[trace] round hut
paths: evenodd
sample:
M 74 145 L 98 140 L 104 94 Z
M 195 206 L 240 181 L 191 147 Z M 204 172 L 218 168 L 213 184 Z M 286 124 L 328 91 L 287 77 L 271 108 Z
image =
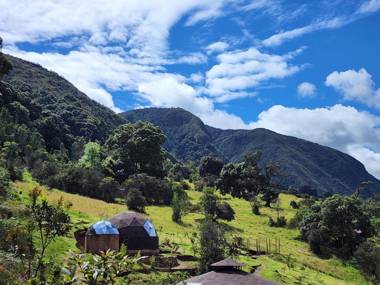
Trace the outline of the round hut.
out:
M 152 223 L 144 217 L 144 215 L 131 211 L 126 211 L 115 216 L 109 220 L 112 224 L 116 226 L 119 232 L 119 241 L 120 245 L 125 244 L 128 253 L 132 253 L 133 254 L 139 252 L 143 255 L 154 255 L 159 254 L 159 239 Z
M 85 237 L 85 252 L 95 253 L 104 252 L 108 250 L 112 250 L 119 251 L 119 232 L 116 226 L 112 224 L 108 221 L 103 220 L 96 223 L 91 226 L 87 231 Z

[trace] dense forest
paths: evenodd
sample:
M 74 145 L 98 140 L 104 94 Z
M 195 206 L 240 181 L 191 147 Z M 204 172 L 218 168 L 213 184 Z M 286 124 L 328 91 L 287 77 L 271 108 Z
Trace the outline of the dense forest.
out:
M 299 239 L 307 243 L 314 255 L 323 258 L 335 257 L 355 264 L 369 280 L 380 282 L 380 250 L 377 246 L 380 228 L 380 205 L 374 198 L 363 200 L 380 183 L 367 173 L 360 163 L 343 153 L 298 139 L 278 135 L 266 130 L 240 131 L 224 131 L 208 127 L 191 114 L 177 109 L 170 110 L 163 115 L 163 110 L 148 110 L 125 113 L 125 119 L 91 100 L 57 75 L 25 61 L 0 54 L 0 200 L 0 237 L 0 253 L 6 257 L 0 264 L 0 284 L 19 284 L 24 281 L 33 284 L 115 284 L 119 277 L 126 281 L 135 270 L 133 257 L 127 257 L 124 252 L 103 254 L 101 262 L 95 258 L 84 261 L 82 255 L 77 256 L 70 270 L 63 270 L 56 261 L 46 259 L 46 250 L 55 238 L 69 234 L 73 225 L 68 211 L 70 207 L 62 202 L 54 205 L 41 198 L 41 190 L 34 188 L 23 206 L 13 183 L 30 174 L 40 185 L 98 199 L 127 205 L 129 209 L 144 213 L 148 206 L 171 206 L 173 223 L 181 224 L 188 213 L 203 214 L 194 241 L 200 272 L 208 272 L 211 264 L 225 257 L 235 256 L 242 243 L 238 236 L 232 238 L 225 223 L 236 219 L 237 213 L 224 197 L 237 198 L 249 202 L 251 215 L 261 216 L 263 209 L 276 208 L 277 218 L 269 217 L 267 223 L 274 228 L 294 227 L 299 231 Z M 300 201 L 291 201 L 291 206 L 298 211 L 291 221 L 279 213 L 280 193 L 297 194 Z M 201 195 L 200 203 L 192 204 L 187 193 L 190 183 Z M 147 284 L 171 284 L 184 278 L 180 275 L 178 280 L 162 281 Z M 78 274 L 84 276 L 82 282 L 76 279 Z M 283 182 L 292 182 L 291 187 Z M 335 193 L 351 194 L 343 196 Z M 107 275 L 103 266 L 107 266 Z

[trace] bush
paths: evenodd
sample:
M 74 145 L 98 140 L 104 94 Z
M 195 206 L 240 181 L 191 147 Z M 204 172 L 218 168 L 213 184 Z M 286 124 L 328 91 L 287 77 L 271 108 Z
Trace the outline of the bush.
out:
M 173 196 L 173 192 L 166 180 L 159 179 L 155 177 L 150 176 L 146 174 L 136 174 L 129 177 L 123 184 L 123 189 L 128 193 L 130 189 L 134 188 L 140 191 L 146 201 L 147 205 L 170 205 Z
M 234 219 L 234 217 L 235 213 L 233 209 L 228 203 L 224 202 L 222 203 L 220 203 L 217 207 L 217 217 L 224 220 L 230 221 Z
M 0 195 L 4 196 L 6 193 L 6 189 L 8 188 L 10 181 L 10 177 L 9 173 L 5 168 L 1 167 L 0 168 Z
M 268 221 L 268 225 L 272 227 L 282 227 L 286 226 L 287 222 L 285 217 L 284 216 L 280 216 L 276 221 L 274 219 L 270 217 Z
M 355 252 L 354 256 L 360 268 L 367 278 L 376 284 L 380 283 L 380 248 L 368 241 L 361 244 Z
M 126 199 L 126 203 L 128 207 L 128 209 L 143 213 L 145 212 L 146 201 L 144 196 L 142 194 L 138 189 L 133 188 L 129 190 Z
M 290 202 L 290 206 L 294 209 L 299 209 L 299 206 L 297 202 L 293 200 Z

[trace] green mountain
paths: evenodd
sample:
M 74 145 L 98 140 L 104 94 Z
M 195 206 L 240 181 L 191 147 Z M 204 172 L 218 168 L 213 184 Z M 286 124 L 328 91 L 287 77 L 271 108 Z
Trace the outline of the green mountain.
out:
M 43 137 L 47 147 L 50 150 L 60 148 L 62 143 L 68 150 L 76 139 L 82 136 L 86 140 L 104 140 L 115 127 L 127 121 L 109 109 L 92 100 L 66 80 L 57 74 L 46 69 L 38 65 L 7 55 L 8 60 L 12 63 L 13 68 L 9 75 L 3 78 L 4 85 L 0 91 L 2 94 L 2 104 L 16 104 L 13 102 L 19 102 L 18 107 L 23 108 L 28 119 Z
M 331 192 L 345 194 L 352 193 L 361 181 L 372 181 L 370 192 L 380 189 L 380 181 L 368 173 L 363 165 L 351 156 L 331 148 L 293 137 L 278 134 L 266 129 L 240 130 L 222 130 L 205 125 L 201 120 L 192 114 L 180 108 L 150 108 L 130 111 L 122 114 L 128 121 L 134 122 L 139 120 L 151 122 L 161 128 L 167 136 L 166 149 L 178 159 L 183 160 L 199 160 L 202 156 L 210 154 L 223 158 L 227 162 L 240 160 L 244 154 L 250 151 L 262 150 L 262 163 L 275 162 L 280 163 L 282 174 L 281 181 L 284 187 L 293 187 L 297 189 L 304 186 L 309 186 L 314 189 L 320 194 Z

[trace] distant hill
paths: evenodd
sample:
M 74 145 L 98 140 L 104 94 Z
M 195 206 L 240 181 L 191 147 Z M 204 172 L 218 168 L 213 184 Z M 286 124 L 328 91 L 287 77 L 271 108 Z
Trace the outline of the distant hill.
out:
M 34 125 L 43 136 L 47 145 L 47 149 L 58 149 L 62 142 L 68 149 L 76 137 L 83 137 L 87 140 L 104 140 L 113 129 L 126 121 L 111 110 L 92 100 L 66 80 L 57 74 L 38 65 L 7 55 L 7 57 L 14 67 L 8 76 L 3 77 L 3 82 L 8 83 L 12 90 L 3 91 L 4 95 L 8 92 L 8 100 L 14 93 L 17 98 L 11 99 L 18 101 L 28 109 L 29 115 Z
M 297 189 L 307 185 L 317 190 L 320 195 L 327 192 L 346 194 L 352 193 L 359 183 L 363 181 L 372 181 L 371 191 L 380 190 L 380 181 L 368 173 L 362 163 L 350 156 L 334 149 L 304 140 L 293 137 L 278 134 L 266 129 L 242 130 L 222 130 L 205 125 L 200 119 L 189 112 L 179 108 L 150 108 L 130 111 L 122 114 L 128 121 L 135 122 L 139 120 L 151 122 L 161 128 L 167 136 L 166 149 L 179 160 L 199 160 L 202 156 L 210 154 L 223 158 L 226 162 L 233 161 L 239 161 L 248 151 L 263 150 L 262 160 L 264 164 L 270 161 L 279 163 L 284 174 L 282 181 L 284 187 L 293 187 Z

